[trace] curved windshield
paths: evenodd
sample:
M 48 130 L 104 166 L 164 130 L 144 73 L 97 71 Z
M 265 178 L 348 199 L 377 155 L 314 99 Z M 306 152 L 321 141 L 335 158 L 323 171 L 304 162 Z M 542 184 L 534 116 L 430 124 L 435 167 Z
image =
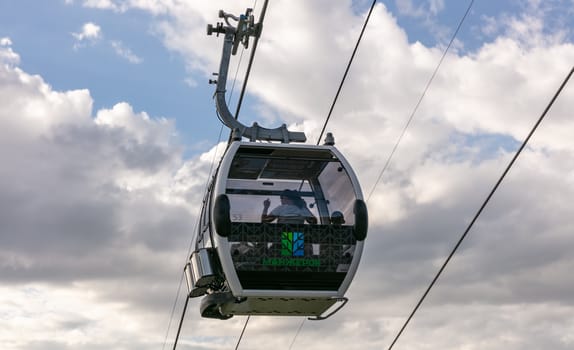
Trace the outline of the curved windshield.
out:
M 343 163 L 328 149 L 275 148 L 251 147 L 247 146 L 238 150 L 231 163 L 226 186 L 226 194 L 230 201 L 230 213 L 232 224 L 232 231 L 228 238 L 233 263 L 243 288 L 255 289 L 337 290 L 344 279 L 354 255 L 355 246 L 353 205 L 356 199 L 352 181 Z
M 247 151 L 239 149 L 232 163 L 226 186 L 226 192 L 231 203 L 231 222 L 247 222 L 325 224 L 332 223 L 350 225 L 354 225 L 353 205 L 356 198 L 351 180 L 343 164 L 328 150 L 321 149 L 317 150 L 281 149 L 272 150 L 264 149 L 258 154 L 256 149 L 249 147 Z

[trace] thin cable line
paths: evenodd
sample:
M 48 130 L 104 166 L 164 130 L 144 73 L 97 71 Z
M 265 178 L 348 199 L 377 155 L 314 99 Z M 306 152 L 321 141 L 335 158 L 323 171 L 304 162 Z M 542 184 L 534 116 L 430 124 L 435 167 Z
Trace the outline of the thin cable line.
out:
M 303 318 L 303 319 L 297 330 L 297 331 L 289 347 L 289 350 L 291 350 L 305 322 L 307 318 Z
M 173 304 L 163 345 L 161 350 L 164 350 L 167 343 L 167 339 L 170 331 L 173 318 L 183 282 L 184 276 L 184 272 L 182 271 L 175 299 Z M 223 130 L 223 126 L 221 126 L 219 133 L 215 151 L 211 161 L 210 167 L 207 180 L 204 189 L 204 196 L 207 191 L 211 177 L 217 153 Z M 192 237 L 188 246 L 186 257 L 186 262 L 191 253 L 194 241 L 196 241 L 197 237 L 196 235 L 199 223 L 199 212 L 196 212 L 195 217 L 195 221 Z M 235 79 L 231 90 L 231 94 L 233 94 L 233 88 L 235 84 Z M 187 300 L 190 298 L 187 298 L 186 303 L 186 309 L 187 307 Z
M 237 65 L 235 73 L 234 78 L 228 99 L 227 103 L 229 104 L 231 100 L 231 98 L 233 94 L 236 83 L 237 78 L 242 61 L 245 49 L 243 48 L 241 51 L 240 57 Z
M 172 322 L 175 311 L 175 310 L 181 289 L 183 281 L 184 275 L 183 271 L 181 275 L 181 276 L 177 290 L 176 296 L 172 307 L 171 311 L 164 341 L 162 346 L 162 350 L 164 350 L 167 343 L 167 341 L 171 327 Z
M 241 341 L 243 337 L 245 331 L 247 327 L 248 323 L 250 319 L 250 315 L 249 315 L 246 320 L 244 324 L 243 328 L 237 343 L 235 347 L 235 350 L 237 350 L 239 347 Z
M 238 120 L 240 111 L 242 104 L 247 85 L 251 71 L 255 55 L 256 50 L 258 45 L 260 35 L 255 38 L 248 65 L 242 87 L 236 108 L 235 119 Z M 260 34 L 261 34 L 264 19 L 268 4 L 268 0 L 265 0 L 262 8 L 262 12 L 259 18 L 258 24 L 261 26 L 260 30 Z M 228 148 L 232 141 L 233 130 L 230 130 L 228 138 Z M 255 0 L 253 8 L 255 8 L 258 0 Z
M 253 62 L 254 57 L 259 37 L 256 37 L 249 61 L 245 79 L 241 92 L 238 104 L 235 118 L 237 119 L 239 114 L 240 108 Z M 183 272 L 179 284 L 175 302 L 172 308 L 170 319 L 166 333 L 166 337 L 162 349 L 163 350 L 166 344 L 177 301 L 179 297 L 184 276 Z M 211 163 L 209 173 L 204 192 L 205 193 L 208 189 L 217 153 L 219 142 L 220 142 L 223 128 L 222 126 L 219 133 L 216 149 Z M 176 348 L 187 307 L 189 301 L 189 297 L 187 297 L 185 303 L 173 349 L 175 350 Z M 234 90 L 239 70 L 243 56 L 244 50 L 242 50 L 235 74 L 230 95 L 228 101 L 230 101 Z M 269 0 L 265 0 L 259 22 L 262 25 Z M 248 323 L 250 316 L 248 316 L 243 328 L 243 330 L 235 349 L 237 349 L 240 343 Z M 186 257 L 190 255 L 194 240 L 198 239 L 194 234 L 190 243 Z M 196 223 L 194 231 L 195 233 L 197 231 L 198 221 L 196 215 Z M 257 0 L 255 0 L 253 7 L 257 5 Z
M 240 111 L 246 88 L 250 74 L 254 59 L 256 50 L 258 45 L 260 35 L 255 38 L 247 69 L 246 74 L 240 94 L 235 115 L 235 119 L 238 119 Z M 268 0 L 265 0 L 263 5 L 261 14 L 258 22 L 261 27 L 260 32 L 261 34 L 264 19 L 266 12 L 268 4 Z M 257 1 L 255 1 L 254 8 L 255 8 Z
M 167 338 L 170 330 L 173 317 L 177 303 L 181 290 L 183 283 L 184 275 L 184 271 L 182 271 L 176 295 L 172 309 L 164 343 L 162 347 L 162 350 L 164 349 L 167 342 Z M 186 263 L 189 256 L 190 256 L 193 244 L 197 237 L 196 236 L 198 229 L 200 217 L 198 209 L 195 215 L 195 223 L 192 230 L 194 233 L 191 240 L 187 251 L 185 263 Z M 173 349 L 175 349 L 175 345 L 177 341 L 185 313 L 187 308 L 187 304 L 190 298 L 186 295 L 186 300 L 182 316 Z M 215 160 L 215 154 L 212 160 L 211 165 L 209 173 L 211 174 Z M 209 176 L 205 186 L 204 193 L 206 192 L 209 185 L 209 180 L 211 176 Z M 219 136 L 218 145 L 222 134 L 222 127 L 219 132 Z M 217 146 L 216 148 L 216 154 L 217 152 Z
M 175 300 L 172 308 L 170 317 L 162 350 L 164 350 L 167 340 L 176 306 L 179 298 L 184 277 L 184 272 L 182 271 L 177 291 Z M 204 189 L 204 198 L 209 185 L 218 149 L 219 143 L 221 139 L 223 128 L 223 126 L 221 126 L 218 137 L 217 146 L 211 161 L 209 173 Z M 195 223 L 192 231 L 193 233 L 192 238 L 188 247 L 185 262 L 186 262 L 191 253 L 192 247 L 194 242 L 197 238 L 197 232 L 199 224 L 199 210 L 195 215 Z M 189 298 L 190 297 L 186 297 L 186 303 L 184 309 L 184 315 Z M 179 329 L 177 335 L 179 338 Z M 181 323 L 179 327 L 181 328 Z
M 231 101 L 236 83 L 239 71 L 242 61 L 245 50 L 244 46 L 242 48 L 239 60 L 236 69 L 232 85 L 230 92 L 227 102 L 228 106 Z M 221 123 L 222 123 L 221 130 L 223 130 L 223 125 L 225 125 L 225 123 L 219 114 L 219 113 L 216 108 L 216 114 Z M 230 132 L 228 140 L 228 146 L 231 142 L 231 140 L 232 132 Z M 218 145 L 220 140 L 221 136 L 221 131 L 218 140 Z
M 190 298 L 188 297 L 186 297 L 186 298 L 183 310 L 179 324 L 178 329 L 174 343 L 173 348 L 173 350 L 175 350 L 177 346 L 181 330 L 185 316 L 188 304 Z
M 416 104 L 408 119 L 389 156 L 374 185 L 367 198 L 368 203 L 388 166 L 408 128 L 410 125 L 420 105 L 431 85 L 450 48 L 469 13 L 475 0 L 471 0 L 452 37 L 448 45 L 445 49 L 436 67 L 426 85 L 424 89 L 422 94 Z
M 373 0 L 368 13 L 363 24 L 361 31 L 354 48 L 351 56 L 347 65 L 341 81 L 338 88 L 333 101 L 330 107 L 328 114 L 324 123 L 320 134 L 317 140 L 317 145 L 319 145 L 325 131 L 328 123 L 330 120 L 333 111 L 349 71 L 363 36 L 366 28 L 371 16 L 373 10 L 376 4 L 377 0 Z M 299 327 L 290 345 L 289 349 L 291 349 L 295 342 L 305 322 L 306 318 L 304 318 Z
M 460 246 L 492 197 L 523 150 L 534 133 L 537 129 L 560 94 L 574 72 L 574 66 L 570 71 L 551 100 L 518 150 L 487 197 L 470 223 L 437 273 L 400 330 L 387 350 L 391 350 L 394 345 L 398 340 L 409 323 L 429 293 L 453 256 Z
M 246 89 L 247 84 L 251 71 L 259 39 L 261 33 L 264 20 L 268 4 L 268 0 L 265 0 L 262 9 L 258 22 L 261 27 L 259 35 L 255 38 L 247 69 L 246 74 L 241 91 L 236 110 L 235 119 L 238 119 L 241 107 Z M 235 350 L 237 350 L 240 344 L 247 326 L 250 319 L 250 314 L 246 320 L 243 329 L 236 345 Z M 232 130 L 229 135 L 228 142 L 228 147 L 231 143 L 232 135 L 234 134 Z M 257 0 L 255 0 L 253 7 L 256 8 Z
M 165 338 L 163 343 L 162 350 L 164 350 L 167 340 L 171 326 L 177 303 L 181 290 L 183 283 L 184 276 L 184 272 L 182 271 L 174 302 L 171 311 Z M 200 213 L 196 212 L 195 217 L 195 223 L 193 227 L 193 232 L 197 232 L 199 221 L 199 214 Z M 194 240 L 193 235 L 187 250 L 186 261 L 190 254 Z
M 327 116 L 319 137 L 317 141 L 317 145 L 319 145 L 331 116 L 345 81 L 358 48 L 368 23 L 372 12 L 376 4 L 377 0 L 373 0 L 367 16 L 364 23 L 357 41 L 350 59 L 347 65 L 343 76 L 335 96 Z

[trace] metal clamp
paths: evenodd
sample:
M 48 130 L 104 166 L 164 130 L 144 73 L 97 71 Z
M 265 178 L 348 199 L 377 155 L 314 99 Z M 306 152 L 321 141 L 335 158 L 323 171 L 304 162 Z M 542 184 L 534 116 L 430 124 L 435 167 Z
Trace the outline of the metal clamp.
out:
M 246 50 L 249 46 L 249 39 L 251 36 L 255 37 L 259 37 L 261 33 L 261 26 L 258 22 L 256 25 L 253 13 L 253 9 L 247 7 L 246 13 L 239 16 L 227 13 L 222 10 L 219 11 L 219 17 L 224 19 L 226 26 L 221 22 L 219 22 L 214 26 L 208 23 L 207 30 L 207 35 L 211 35 L 215 32 L 219 37 L 219 34 L 232 33 L 234 34 L 232 53 L 234 55 L 236 54 L 240 44 L 244 46 Z M 233 21 L 237 22 L 236 27 L 229 21 Z
M 302 132 L 292 132 L 288 130 L 285 125 L 271 129 L 262 127 L 254 123 L 250 128 L 236 120 L 229 110 L 225 96 L 227 79 L 231 55 L 235 55 L 239 44 L 248 47 L 250 37 L 259 37 L 261 33 L 262 25 L 254 22 L 253 10 L 248 8 L 245 14 L 238 16 L 231 15 L 221 10 L 219 13 L 219 17 L 224 19 L 226 26 L 219 22 L 216 27 L 208 25 L 208 34 L 217 33 L 224 33 L 224 42 L 222 55 L 217 80 L 211 80 L 210 83 L 216 83 L 216 91 L 214 96 L 216 104 L 216 108 L 221 121 L 232 130 L 235 130 L 236 138 L 246 137 L 253 141 L 261 140 L 264 141 L 279 141 L 283 143 L 298 142 L 306 142 L 306 135 Z M 231 25 L 231 21 L 237 21 L 237 28 Z
M 348 301 L 348 298 L 344 297 L 340 297 L 342 298 L 336 298 L 337 303 L 338 302 L 343 302 L 338 307 L 331 312 L 324 316 L 319 315 L 314 318 L 308 318 L 308 320 L 315 321 L 324 320 L 330 317 L 337 312 L 344 306 L 345 306 Z

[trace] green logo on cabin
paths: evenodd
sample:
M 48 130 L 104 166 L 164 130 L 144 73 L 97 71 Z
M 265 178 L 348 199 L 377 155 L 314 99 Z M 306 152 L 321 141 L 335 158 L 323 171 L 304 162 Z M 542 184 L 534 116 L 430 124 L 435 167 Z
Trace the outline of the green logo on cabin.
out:
M 320 259 L 304 259 L 304 233 L 300 232 L 282 232 L 281 239 L 281 257 L 277 258 L 263 258 L 262 264 L 266 266 L 279 266 L 302 267 L 320 267 Z
M 285 256 L 302 257 L 304 256 L 304 233 L 300 232 L 282 232 L 281 239 L 281 256 Z

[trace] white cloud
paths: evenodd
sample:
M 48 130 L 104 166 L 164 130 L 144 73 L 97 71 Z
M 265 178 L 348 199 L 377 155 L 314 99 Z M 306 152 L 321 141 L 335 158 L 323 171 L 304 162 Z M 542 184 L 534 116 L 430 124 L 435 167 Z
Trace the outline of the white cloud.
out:
M 98 341 L 89 345 L 111 348 L 120 348 L 130 343 L 130 338 L 142 333 L 147 333 L 151 330 L 145 320 L 150 319 L 152 315 L 139 314 L 140 322 L 128 316 L 127 305 L 113 301 L 109 302 L 98 301 L 97 292 L 84 285 L 80 285 L 70 288 L 55 288 L 51 286 L 42 284 L 26 285 L 13 289 L 2 288 L 1 299 L 4 306 L 3 313 L 8 316 L 11 322 L 4 324 L 4 328 L 0 335 L 3 345 L 10 349 L 29 348 L 35 345 L 54 346 L 61 349 L 80 347 L 84 348 L 86 337 L 100 337 Z M 153 339 L 143 336 L 141 343 L 153 343 Z M 32 318 L 45 327 L 38 327 L 33 323 L 28 321 Z M 32 315 L 28 310 L 37 310 Z M 109 319 L 105 322 L 101 322 L 105 318 Z
M 298 347 L 326 348 L 340 347 L 385 348 L 444 258 L 504 168 L 517 144 L 522 140 L 569 69 L 574 57 L 573 45 L 553 39 L 556 32 L 546 33 L 540 25 L 526 27 L 533 17 L 517 16 L 510 31 L 464 55 L 449 54 L 370 203 L 372 228 L 362 266 L 350 292 L 351 305 L 326 326 L 313 324 L 305 327 L 297 342 Z M 554 308 L 542 317 L 539 311 L 561 301 L 557 296 L 573 292 L 571 284 L 559 284 L 566 270 L 555 268 L 556 261 L 534 258 L 540 254 L 559 257 L 560 264 L 571 266 L 572 260 L 563 255 L 574 243 L 565 232 L 553 227 L 568 226 L 567 203 L 573 188 L 564 175 L 572 172 L 574 144 L 567 136 L 574 126 L 568 119 L 574 89 L 567 90 L 505 183 L 466 244 L 433 293 L 400 344 L 410 348 L 424 347 L 422 338 L 429 348 L 517 348 L 529 343 L 530 333 L 516 326 L 503 335 L 499 329 L 524 319 L 526 323 L 544 318 L 549 324 L 564 325 L 564 335 L 573 329 L 564 313 L 572 310 Z M 270 109 L 286 123 L 305 125 L 311 143 L 315 141 L 364 18 L 331 3 L 275 2 L 268 12 L 248 90 L 261 99 L 261 109 Z M 411 42 L 383 5 L 378 4 L 328 128 L 334 131 L 337 143 L 358 170 L 365 192 L 369 191 L 443 51 Z M 185 55 L 194 66 L 207 74 L 217 68 L 221 42 L 206 36 L 197 21 L 214 22 L 216 10 L 205 7 L 195 9 L 181 5 L 171 12 L 177 21 L 161 23 L 167 46 Z M 256 337 L 245 345 L 250 348 L 277 347 L 276 339 L 291 340 L 265 329 L 265 325 L 283 322 L 273 318 L 249 325 Z M 471 315 L 465 323 L 452 322 L 439 311 L 450 303 L 449 297 L 477 307 L 456 305 Z M 553 271 L 552 277 L 544 281 L 531 278 L 524 282 L 515 272 L 530 261 L 527 271 Z M 553 332 L 539 329 L 539 343 L 551 342 Z M 528 241 L 549 242 L 542 253 Z M 478 326 L 495 316 L 498 327 Z M 561 339 L 556 348 L 571 346 L 573 340 Z M 538 283 L 531 295 L 518 293 L 522 287 L 531 289 Z M 436 12 L 443 10 L 443 2 L 434 2 Z M 536 232 L 554 232 L 548 236 L 536 238 Z M 513 313 L 505 317 L 496 317 L 503 309 Z M 480 317 L 481 305 L 491 316 Z M 296 23 L 285 13 L 298 13 Z M 326 40 L 322 28 L 328 28 L 330 40 Z M 524 313 L 512 308 L 521 302 Z M 271 118 L 265 126 L 280 122 Z M 295 332 L 298 322 L 289 325 Z M 485 334 L 490 341 L 481 343 Z
M 424 16 L 426 12 L 421 4 L 418 8 L 414 6 L 412 0 L 397 0 L 396 2 L 397 8 L 401 14 L 410 16 L 415 17 L 419 17 Z
M 17 64 L 20 62 L 20 58 L 18 54 L 13 51 L 11 47 L 12 43 L 11 39 L 7 37 L 3 37 L 1 38 L 0 39 L 0 63 L 9 64 Z
M 496 19 L 490 16 L 482 16 L 481 20 L 481 24 L 480 31 L 481 32 L 487 36 L 490 37 L 496 36 L 499 31 L 499 28 L 500 24 Z
M 131 63 L 135 64 L 139 64 L 143 62 L 143 61 L 144 60 L 135 54 L 127 47 L 120 41 L 115 40 L 110 42 L 110 43 L 116 54 L 125 59 Z
M 116 11 L 120 10 L 120 7 L 114 1 L 110 0 L 84 0 L 83 2 L 83 6 L 93 8 L 101 9 L 116 10 Z
M 72 35 L 76 40 L 74 47 L 76 49 L 84 47 L 88 45 L 92 45 L 101 40 L 103 36 L 102 31 L 100 26 L 92 22 L 87 22 L 82 26 L 82 30 L 77 33 L 72 33 Z M 143 62 L 143 59 L 136 54 L 120 40 L 110 40 L 109 43 L 116 54 L 129 62 L 133 64 L 139 64 Z
M 429 8 L 431 13 L 435 15 L 444 10 L 445 4 L 444 5 L 444 0 L 430 0 L 429 3 Z
M 82 26 L 82 30 L 78 33 L 72 33 L 72 34 L 78 41 L 89 40 L 95 40 L 100 38 L 101 36 L 101 27 L 91 22 L 87 22 Z
M 82 5 L 88 8 L 93 8 L 103 10 L 113 10 L 111 11 L 122 13 L 134 8 L 148 11 L 154 14 L 163 14 L 174 5 L 174 1 L 156 0 L 124 0 L 120 1 L 116 0 L 83 0 Z
M 31 75 L 14 66 L 0 64 L 0 199 L 0 263 L 3 303 L 0 337 L 4 349 L 37 348 L 115 348 L 128 347 L 137 332 L 152 334 L 152 329 L 165 329 L 164 317 L 158 318 L 154 305 L 144 306 L 153 294 L 166 294 L 158 300 L 173 299 L 172 281 L 177 278 L 188 244 L 194 204 L 201 201 L 201 190 L 189 192 L 194 181 L 187 181 L 187 177 L 205 179 L 210 163 L 195 159 L 188 166 L 182 159 L 173 121 L 152 118 L 143 112 L 136 113 L 128 103 L 119 103 L 108 110 L 100 110 L 92 114 L 92 98 L 87 90 L 56 91 L 39 76 Z M 151 335 L 145 340 L 138 341 L 141 347 L 158 348 L 159 336 Z M 148 283 L 145 270 L 159 272 L 154 266 L 164 266 L 166 270 L 157 274 L 154 282 Z M 171 301 L 160 302 L 160 314 Z M 131 313 L 142 305 L 149 311 Z M 0 46 L 3 55 L 9 48 Z M 25 302 L 26 298 L 34 299 L 33 303 Z M 174 249 L 182 254 L 171 254 Z M 88 340 L 95 335 L 99 340 Z
M 86 22 L 82 27 L 81 31 L 76 33 L 72 33 L 72 36 L 76 39 L 76 43 L 74 45 L 75 48 L 79 48 L 84 46 L 88 44 L 92 44 L 96 42 L 101 39 L 102 35 L 100 26 L 92 22 Z
M 569 22 L 572 16 L 574 10 L 574 6 L 563 1 L 546 1 L 546 2 L 534 0 L 535 1 L 528 1 L 518 4 L 523 10 L 512 13 L 503 12 L 493 16 L 484 16 L 484 23 L 481 29 L 484 33 L 490 37 L 495 37 L 499 35 L 511 38 L 522 43 L 533 47 L 550 45 L 562 43 L 572 40 L 572 33 Z
M 431 16 L 435 16 L 445 8 L 444 0 L 432 0 L 421 2 L 417 2 L 417 6 L 414 5 L 412 0 L 395 0 L 398 11 L 402 15 L 418 18 L 422 18 Z
M 82 334 L 85 347 L 157 349 L 164 339 L 167 318 L 193 227 L 189 214 L 197 212 L 215 149 L 186 161 L 181 158 L 172 123 L 135 110 L 126 102 L 94 112 L 88 90 L 56 92 L 42 79 L 14 67 L 0 66 L 0 167 L 1 229 L 0 269 L 7 289 L 2 292 L 10 306 L 0 320 L 1 339 L 10 349 L 38 347 L 73 348 Z M 574 60 L 574 45 L 548 32 L 543 18 L 526 27 L 531 17 L 517 15 L 508 30 L 466 54 L 449 54 L 419 109 L 392 162 L 369 203 L 371 227 L 360 269 L 348 295 L 352 302 L 328 321 L 305 324 L 295 346 L 317 349 L 348 348 L 377 349 L 387 346 L 504 168 L 515 149 L 544 108 Z M 574 289 L 569 273 L 574 265 L 570 200 L 574 195 L 574 148 L 571 115 L 574 89 L 569 85 L 503 184 L 398 344 L 406 348 L 480 349 L 571 348 L 574 343 L 571 299 Z M 314 144 L 364 19 L 342 1 L 274 1 L 270 6 L 248 89 L 271 126 L 282 122 L 303 127 Z M 357 171 L 366 194 L 370 191 L 385 161 L 443 51 L 411 41 L 382 3 L 376 8 L 328 128 Z M 205 37 L 205 23 L 215 22 L 219 7 L 237 14 L 252 2 L 175 2 L 164 5 L 170 17 L 158 17 L 158 28 L 168 48 L 184 55 L 191 66 L 205 76 L 218 67 L 222 38 Z M 223 322 L 199 319 L 198 300 L 191 301 L 180 344 L 208 349 L 230 348 L 235 342 L 245 319 L 239 317 Z M 251 318 L 243 346 L 252 349 L 278 348 L 291 341 L 301 319 Z M 32 344 L 16 344 L 12 332 L 25 329 Z M 26 306 L 25 289 L 34 287 L 37 304 Z M 48 332 L 63 335 L 51 344 Z M 74 311 L 82 304 L 86 315 Z M 173 323 L 169 341 L 176 334 Z M 433 2 L 438 10 L 443 2 Z

